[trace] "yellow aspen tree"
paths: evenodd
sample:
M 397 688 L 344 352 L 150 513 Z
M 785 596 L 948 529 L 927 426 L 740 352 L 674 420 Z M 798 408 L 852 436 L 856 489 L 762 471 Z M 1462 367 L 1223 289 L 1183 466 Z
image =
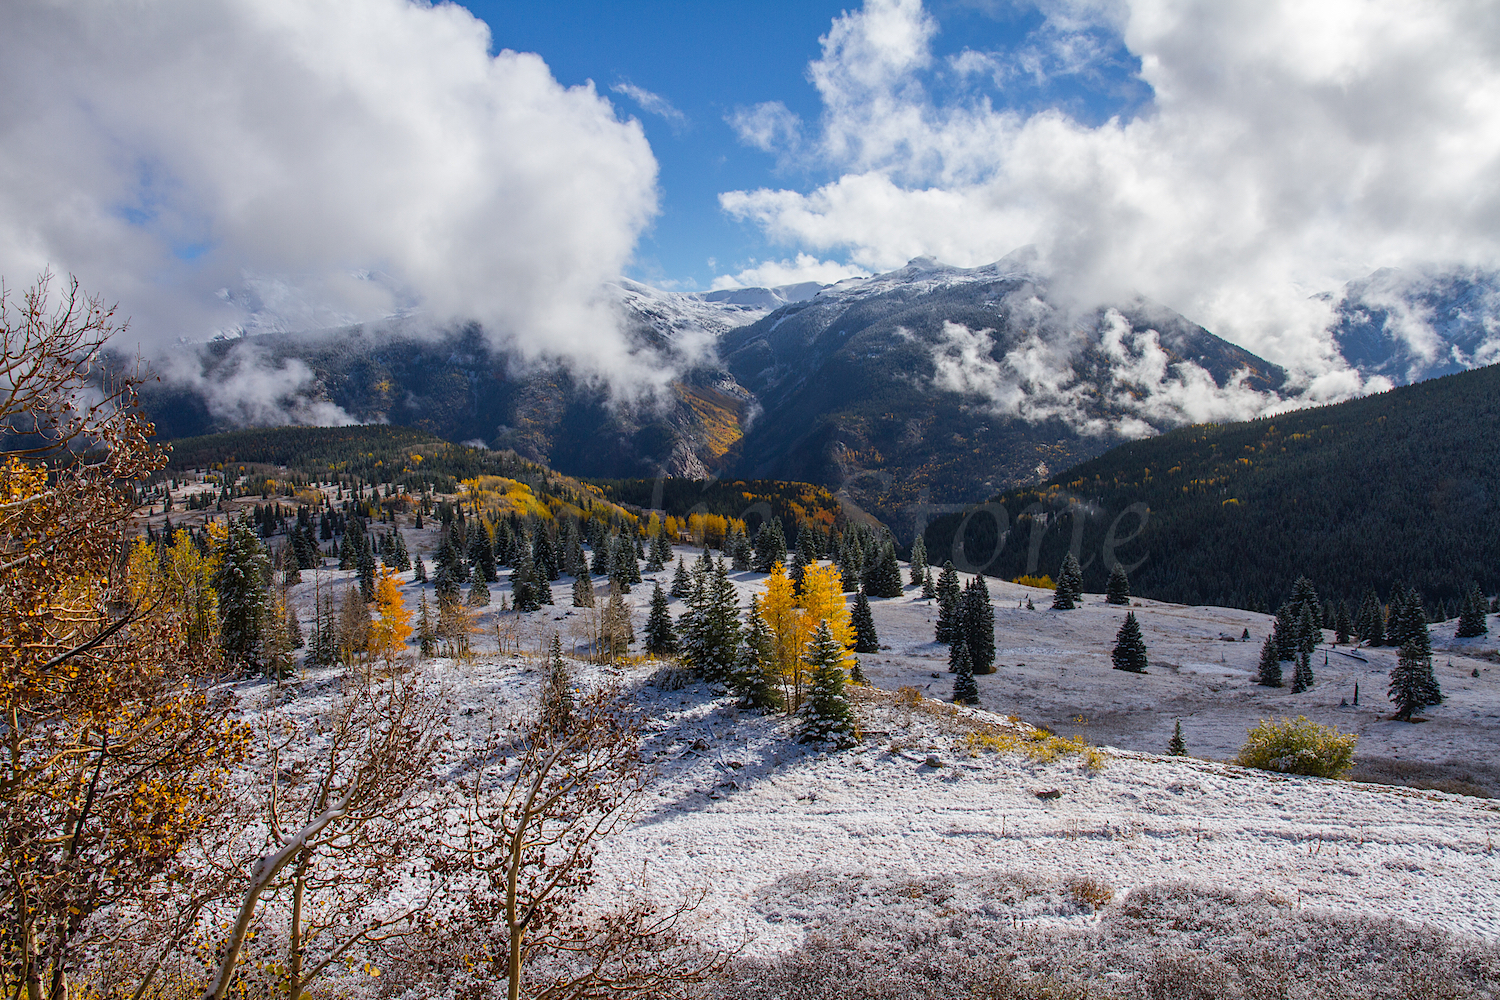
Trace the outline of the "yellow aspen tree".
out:
M 384 567 L 376 586 L 376 601 L 378 617 L 370 629 L 369 647 L 372 657 L 382 657 L 390 666 L 412 632 L 410 611 L 406 608 L 399 584 L 389 567 Z
M 800 617 L 793 585 L 780 562 L 773 565 L 760 598 L 761 612 L 771 638 L 771 648 L 774 669 L 781 682 L 785 703 L 789 712 L 795 712 L 799 700 L 802 667 L 801 658 Z
M 846 671 L 852 668 L 855 662 L 853 648 L 856 637 L 849 609 L 844 597 L 842 579 L 838 568 L 833 565 L 810 565 L 805 570 L 800 604 L 802 610 L 799 622 L 799 656 L 812 641 L 821 622 L 827 621 L 832 639 L 845 649 L 841 662 Z

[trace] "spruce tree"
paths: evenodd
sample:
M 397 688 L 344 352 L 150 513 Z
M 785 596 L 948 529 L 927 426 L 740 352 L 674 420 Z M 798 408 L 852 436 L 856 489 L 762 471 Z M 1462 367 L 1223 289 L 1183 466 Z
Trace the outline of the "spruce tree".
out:
M 756 535 L 754 548 L 755 554 L 754 568 L 758 572 L 768 573 L 773 565 L 780 563 L 785 566 L 787 561 L 787 546 L 783 529 L 779 518 L 773 516 L 765 519 Z
M 585 565 L 581 570 L 580 574 L 576 576 L 572 585 L 572 606 L 576 608 L 590 608 L 595 607 L 594 588 Z
M 467 604 L 471 607 L 481 607 L 488 606 L 491 602 L 491 595 L 484 577 L 484 572 L 482 566 L 476 562 L 473 571 L 470 588 L 467 598 Z
M 425 565 L 419 554 L 414 560 L 413 569 L 413 581 L 419 583 L 423 583 L 427 582 L 428 577 Z
M 425 658 L 433 657 L 437 650 L 437 640 L 436 625 L 425 593 L 420 594 L 417 624 L 417 635 L 420 654 Z
M 927 557 L 924 538 L 919 532 L 912 543 L 909 566 L 909 581 L 911 585 L 922 585 L 927 575 Z
M 658 581 L 654 587 L 647 621 L 644 628 L 646 652 L 656 656 L 666 656 L 675 653 L 679 647 L 669 608 L 667 595 Z
M 1301 625 L 1300 610 L 1289 600 L 1278 609 L 1272 632 L 1278 639 L 1278 658 L 1283 661 L 1296 661 L 1301 640 Z
M 572 679 L 562 654 L 560 638 L 555 632 L 550 641 L 548 671 L 539 694 L 539 715 L 542 726 L 554 736 L 561 736 L 566 733 L 572 721 L 575 704 Z
M 1082 573 L 1077 559 L 1070 551 L 1065 557 L 1058 574 L 1053 605 L 1054 610 L 1074 610 L 1082 597 Z
M 372 546 L 368 539 L 368 535 L 363 535 L 364 541 L 357 558 L 358 583 L 362 599 L 367 603 L 373 602 L 375 594 L 375 584 L 376 562 Z
M 982 575 L 976 575 L 966 588 L 961 598 L 958 619 L 958 633 L 969 655 L 973 672 L 977 674 L 993 673 L 995 656 L 994 615 L 987 586 Z
M 691 583 L 684 559 L 680 556 L 670 589 L 670 596 L 680 599 L 687 597 L 690 591 Z
M 1418 667 L 1419 695 L 1424 705 L 1438 705 L 1443 700 L 1433 668 L 1430 635 L 1422 603 L 1416 592 L 1409 592 L 1403 607 L 1403 617 L 1399 633 L 1403 636 L 1402 650 L 1411 650 Z
M 892 598 L 902 596 L 903 592 L 900 570 L 893 543 L 887 539 L 881 546 L 880 551 L 867 576 L 867 584 L 866 589 L 869 594 L 879 598 Z
M 1148 651 L 1139 624 L 1132 611 L 1127 613 L 1125 620 L 1118 632 L 1112 655 L 1112 661 L 1115 669 L 1144 674 L 1148 665 Z
M 1405 608 L 1408 599 L 1405 589 L 1399 584 L 1393 590 L 1386 609 L 1384 645 L 1400 647 L 1405 644 L 1404 630 Z
M 854 650 L 859 653 L 873 653 L 879 650 L 878 638 L 869 601 L 862 589 L 857 594 L 852 607 L 851 620 L 856 636 Z
M 294 608 L 288 601 L 285 627 L 290 649 L 295 650 L 304 648 L 305 642 L 299 618 Z
M 1335 641 L 1339 644 L 1349 644 L 1353 628 L 1347 602 L 1341 599 L 1338 604 L 1334 620 Z
M 511 600 L 512 609 L 519 613 L 529 613 L 540 609 L 542 603 L 530 556 L 529 546 L 520 544 L 515 567 L 510 576 L 512 593 Z M 438 596 L 440 603 L 444 600 L 441 591 Z
M 841 746 L 852 745 L 854 726 L 853 712 L 845 692 L 844 648 L 832 635 L 828 624 L 826 619 L 820 623 L 803 657 L 811 678 L 811 690 L 802 711 L 804 716 L 800 739 L 805 742 L 814 740 L 831 741 Z
M 979 704 L 979 694 L 970 656 L 966 644 L 961 640 L 954 644 L 950 658 L 950 670 L 955 673 L 955 679 L 952 700 L 957 703 L 968 705 Z
M 655 534 L 651 534 L 645 566 L 645 572 L 657 572 L 663 570 L 665 565 L 660 543 L 664 538 L 664 529 L 658 521 L 658 528 Z
M 924 568 L 921 584 L 922 588 L 921 595 L 923 599 L 930 600 L 936 598 L 936 589 L 932 574 L 931 567 L 929 566 Z
M 795 593 L 800 596 L 802 591 L 803 577 L 807 567 L 817 563 L 817 553 L 812 541 L 812 533 L 808 525 L 802 524 L 798 529 L 796 547 L 789 573 Z
M 254 668 L 261 666 L 261 641 L 267 602 L 264 578 L 267 564 L 267 557 L 249 520 L 241 519 L 231 523 L 220 562 L 211 583 L 217 595 L 221 645 L 227 662 Z
M 1403 646 L 1399 652 L 1397 664 L 1391 671 L 1388 693 L 1390 699 L 1396 706 L 1395 720 L 1409 721 L 1415 712 L 1428 704 L 1426 676 L 1431 672 L 1430 656 L 1424 657 L 1419 642 L 1413 641 Z
M 761 612 L 758 596 L 753 595 L 747 618 L 743 641 L 738 652 L 735 670 L 731 680 L 731 688 L 740 699 L 740 707 L 765 711 L 782 709 L 784 699 L 775 675 L 774 640 Z
M 1187 751 L 1186 744 L 1182 732 L 1180 718 L 1175 723 L 1173 735 L 1169 742 L 1168 749 L 1168 754 L 1176 756 L 1187 756 Z
M 1466 592 L 1455 634 L 1455 638 L 1470 638 L 1485 635 L 1488 631 L 1486 618 L 1488 603 L 1476 582 Z
M 959 605 L 962 594 L 958 576 L 952 562 L 947 561 L 937 583 L 936 589 L 939 608 L 939 614 L 936 626 L 936 641 L 945 644 L 954 643 L 956 636 L 955 630 L 959 613 Z
M 1116 562 L 1109 576 L 1106 592 L 1106 603 L 1113 605 L 1129 605 L 1131 596 L 1128 577 L 1122 564 Z
M 1282 683 L 1282 671 L 1280 655 L 1280 646 L 1276 632 L 1276 627 L 1273 622 L 1272 631 L 1265 640 L 1261 651 L 1257 676 L 1257 684 L 1269 687 L 1280 687 Z
M 737 595 L 722 559 L 695 591 L 701 590 L 701 595 L 693 595 L 697 607 L 691 607 L 682 624 L 682 648 L 685 658 L 698 674 L 711 683 L 727 683 L 734 672 L 741 636 Z

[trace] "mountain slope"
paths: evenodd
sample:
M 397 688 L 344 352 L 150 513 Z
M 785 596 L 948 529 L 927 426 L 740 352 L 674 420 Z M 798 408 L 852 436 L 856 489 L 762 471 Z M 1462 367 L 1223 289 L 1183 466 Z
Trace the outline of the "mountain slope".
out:
M 843 282 L 724 336 L 720 355 L 737 382 L 753 392 L 762 411 L 739 446 L 733 468 L 738 474 L 838 484 L 888 520 L 917 500 L 967 501 L 1102 452 L 1112 444 L 1198 420 L 1254 415 L 1275 402 L 1286 377 L 1281 369 L 1214 336 L 1170 310 L 1141 299 L 1117 308 L 1074 313 L 1050 298 L 1047 282 L 1032 271 L 1023 253 L 985 267 L 960 270 L 923 257 L 890 274 Z
M 1119 447 L 1035 486 L 996 496 L 1013 528 L 995 555 L 993 518 L 971 518 L 963 548 L 954 549 L 958 517 L 939 519 L 925 533 L 930 553 L 962 552 L 992 575 L 1011 577 L 1028 572 L 1055 573 L 1070 545 L 1084 564 L 1085 590 L 1103 592 L 1112 552 L 1130 571 L 1135 594 L 1183 603 L 1272 608 L 1286 598 L 1297 575 L 1309 575 L 1323 596 L 1358 601 L 1370 586 L 1386 597 L 1395 583 L 1416 587 L 1430 601 L 1453 602 L 1473 580 L 1491 594 L 1500 588 L 1500 534 L 1493 530 L 1500 489 L 1500 366 L 1490 366 L 1347 402 L 1243 423 L 1197 425 Z M 1124 513 L 1134 505 L 1147 516 Z
M 1430 272 L 1385 268 L 1347 286 L 1335 304 L 1335 320 L 1331 330 L 1334 342 L 1345 360 L 1367 377 L 1382 375 L 1398 386 L 1461 371 L 1500 360 L 1500 274 L 1476 269 L 1460 269 Z

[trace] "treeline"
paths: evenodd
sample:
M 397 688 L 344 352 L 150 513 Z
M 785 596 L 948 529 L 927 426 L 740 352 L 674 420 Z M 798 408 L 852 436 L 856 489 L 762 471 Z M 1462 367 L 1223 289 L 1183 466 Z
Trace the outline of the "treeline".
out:
M 1371 588 L 1388 597 L 1397 585 L 1418 590 L 1435 606 L 1454 614 L 1474 583 L 1491 595 L 1500 585 L 1500 534 L 1491 529 L 1500 494 L 1500 367 L 1492 366 L 1348 402 L 1242 423 L 1197 425 L 1122 446 L 1036 486 L 1002 493 L 985 507 L 943 517 L 927 527 L 924 538 L 935 559 L 953 553 L 958 566 L 1008 578 L 1051 571 L 1069 550 L 1079 555 L 1086 591 L 1101 592 L 1114 563 L 1124 563 L 1138 595 L 1186 604 L 1211 604 L 1270 611 L 1303 572 L 1327 580 L 1326 596 L 1356 604 Z
M 421 430 L 385 425 L 358 425 L 339 427 L 287 427 L 251 429 L 171 441 L 171 469 L 199 469 L 251 476 L 262 491 L 280 488 L 289 495 L 295 485 L 311 481 L 347 484 L 387 484 L 452 493 L 461 481 L 494 474 L 535 484 L 547 480 L 549 469 L 509 451 L 496 451 L 453 444 Z M 285 467 L 287 475 L 278 482 L 266 467 Z

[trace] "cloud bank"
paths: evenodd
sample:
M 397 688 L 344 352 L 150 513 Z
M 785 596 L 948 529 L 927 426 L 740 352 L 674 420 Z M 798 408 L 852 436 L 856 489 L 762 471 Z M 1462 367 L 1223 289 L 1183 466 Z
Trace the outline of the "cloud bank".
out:
M 525 357 L 563 359 L 584 375 L 644 377 L 657 367 L 621 334 L 601 285 L 619 275 L 657 208 L 656 163 L 638 122 L 622 120 L 592 86 L 563 88 L 538 56 L 505 51 L 490 57 L 488 28 L 461 7 L 390 0 L 96 0 L 86 4 L 22 0 L 8 6 L 0 53 L 0 270 L 14 286 L 28 283 L 44 267 L 73 274 L 133 318 L 129 340 L 146 348 L 227 331 L 327 326 L 414 312 L 433 327 L 473 319 Z
M 810 191 L 761 189 L 720 195 L 729 215 L 759 224 L 772 239 L 812 255 L 846 254 L 854 266 L 885 271 L 923 253 L 966 267 L 994 260 L 1021 244 L 1036 244 L 1049 271 L 1087 306 L 1143 293 L 1327 390 L 1359 384 L 1338 372 L 1328 334 L 1329 301 L 1312 297 L 1382 266 L 1431 261 L 1492 266 L 1500 257 L 1500 11 L 1494 4 L 1358 0 L 1230 0 L 1209 4 L 1159 0 L 1042 3 L 1045 25 L 1016 52 L 933 55 L 939 25 L 917 0 L 869 0 L 834 21 L 809 74 L 823 101 L 821 121 L 806 124 L 779 105 L 758 105 L 733 119 L 745 143 L 830 170 L 836 178 Z M 1087 73 L 1111 52 L 1108 37 L 1133 54 L 1152 98 L 1135 117 L 1088 124 L 1058 107 L 1022 112 L 996 107 L 982 87 L 965 91 L 963 81 L 984 79 L 1003 89 L 1065 73 Z

